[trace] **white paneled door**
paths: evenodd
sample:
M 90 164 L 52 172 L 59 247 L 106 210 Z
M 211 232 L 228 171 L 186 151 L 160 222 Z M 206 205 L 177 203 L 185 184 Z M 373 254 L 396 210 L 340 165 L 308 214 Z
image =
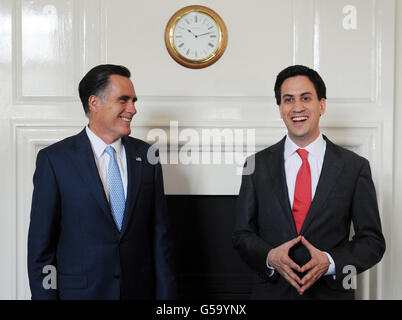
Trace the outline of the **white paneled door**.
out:
M 197 70 L 184 68 L 171 59 L 164 45 L 164 32 L 166 24 L 173 13 L 192 2 L 184 0 L 153 0 L 0 0 L 0 166 L 0 260 L 0 299 L 30 299 L 26 268 L 26 246 L 35 159 L 39 149 L 79 131 L 87 123 L 77 93 L 78 81 L 93 66 L 105 62 L 126 65 L 132 72 L 132 77 L 139 99 L 137 106 L 138 112 L 133 123 L 133 136 L 149 140 L 151 129 L 160 128 L 166 132 L 167 143 L 180 149 L 187 141 L 176 141 L 172 131 L 182 132 L 189 129 L 199 133 L 206 129 L 249 129 L 255 131 L 255 151 L 277 142 L 286 132 L 275 103 L 273 88 L 276 74 L 290 64 L 305 64 L 318 70 L 327 84 L 328 93 L 327 111 L 322 120 L 322 131 L 334 141 L 370 159 L 388 249 L 381 264 L 358 277 L 358 298 L 363 299 L 399 298 L 392 294 L 393 278 L 399 259 L 391 259 L 390 253 L 402 246 L 391 233 L 394 223 L 401 223 L 401 218 L 393 212 L 393 186 L 394 132 L 395 38 L 395 14 L 395 0 L 282 0 L 216 1 L 201 0 L 196 3 L 207 6 L 220 14 L 228 29 L 229 41 L 226 51 L 220 60 L 208 68 Z M 172 194 L 237 194 L 241 182 L 233 164 L 202 164 L 180 165 L 164 164 L 166 192 Z M 217 146 L 212 142 L 195 148 L 211 150 Z

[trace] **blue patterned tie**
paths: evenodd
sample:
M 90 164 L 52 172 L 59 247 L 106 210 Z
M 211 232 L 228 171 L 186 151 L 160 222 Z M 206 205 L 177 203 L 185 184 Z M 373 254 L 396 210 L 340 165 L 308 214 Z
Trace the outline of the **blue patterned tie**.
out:
M 119 231 L 121 230 L 124 213 L 125 207 L 125 202 L 124 189 L 118 165 L 115 158 L 113 146 L 106 146 L 105 151 L 110 157 L 108 168 L 108 184 L 110 203 L 113 215 L 114 215 L 115 221 L 118 227 Z

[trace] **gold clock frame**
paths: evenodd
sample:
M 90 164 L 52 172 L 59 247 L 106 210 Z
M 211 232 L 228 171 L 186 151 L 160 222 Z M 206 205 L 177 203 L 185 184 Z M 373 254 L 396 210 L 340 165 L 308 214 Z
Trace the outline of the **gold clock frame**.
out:
M 226 26 L 222 18 L 213 10 L 207 7 L 199 5 L 190 5 L 178 10 L 169 20 L 165 29 L 165 44 L 169 54 L 175 61 L 185 67 L 193 69 L 198 69 L 207 67 L 218 61 L 223 54 L 227 46 L 228 38 L 228 34 Z M 217 23 L 219 34 L 219 43 L 217 49 L 209 56 L 201 60 L 193 60 L 181 55 L 174 45 L 174 40 L 173 35 L 177 22 L 184 16 L 195 11 L 203 13 L 211 17 Z

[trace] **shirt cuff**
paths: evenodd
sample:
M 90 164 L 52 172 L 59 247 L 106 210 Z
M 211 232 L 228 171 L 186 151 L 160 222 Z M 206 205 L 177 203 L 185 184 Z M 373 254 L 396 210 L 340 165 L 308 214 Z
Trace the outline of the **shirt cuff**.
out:
M 335 263 L 333 259 L 330 254 L 329 254 L 326 252 L 324 252 L 327 256 L 330 262 L 330 265 L 326 273 L 324 274 L 327 275 L 332 275 L 334 278 L 335 280 Z
M 269 265 L 268 260 L 268 254 L 266 260 L 266 265 L 268 269 L 267 272 L 269 277 L 273 276 L 274 272 L 275 272 L 275 268 Z

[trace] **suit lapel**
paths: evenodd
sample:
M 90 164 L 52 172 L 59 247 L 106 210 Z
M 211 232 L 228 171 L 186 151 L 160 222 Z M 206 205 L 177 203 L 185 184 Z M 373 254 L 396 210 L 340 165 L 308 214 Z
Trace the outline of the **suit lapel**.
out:
M 132 217 L 133 210 L 140 188 L 142 172 L 143 161 L 146 161 L 137 155 L 137 151 L 134 145 L 127 137 L 123 137 L 122 141 L 124 145 L 126 154 L 127 162 L 127 174 L 128 178 L 127 195 L 125 210 L 124 215 L 120 237 L 122 237 L 127 228 L 129 222 Z
M 106 216 L 110 219 L 111 223 L 114 223 L 113 220 L 110 209 L 98 171 L 96 165 L 93 152 L 90 143 L 84 128 L 76 137 L 76 146 L 75 153 L 73 157 L 71 157 L 72 161 L 76 164 L 77 171 L 87 185 L 90 192 Z
M 340 174 L 344 165 L 343 159 L 339 155 L 336 149 L 336 147 L 328 138 L 324 136 L 327 144 L 324 158 L 323 165 L 320 176 L 317 186 L 315 194 L 300 233 L 304 233 L 307 229 L 309 225 L 326 201 Z
M 274 192 L 282 207 L 284 214 L 285 214 L 294 233 L 297 233 L 290 205 L 284 165 L 284 144 L 286 137 L 277 144 L 271 148 L 271 159 L 266 162 L 271 178 Z

